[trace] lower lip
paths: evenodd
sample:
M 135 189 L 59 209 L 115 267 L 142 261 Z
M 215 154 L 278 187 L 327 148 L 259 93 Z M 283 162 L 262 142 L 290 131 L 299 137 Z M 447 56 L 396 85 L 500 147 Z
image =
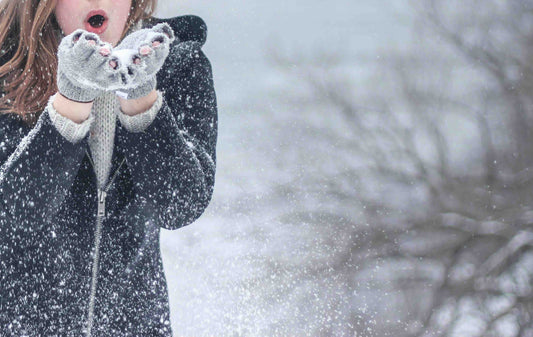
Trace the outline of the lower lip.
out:
M 85 24 L 85 29 L 89 32 L 97 34 L 101 34 L 107 29 L 108 21 L 109 20 L 105 20 L 101 26 L 97 28 L 96 27 L 92 27 L 87 21 Z

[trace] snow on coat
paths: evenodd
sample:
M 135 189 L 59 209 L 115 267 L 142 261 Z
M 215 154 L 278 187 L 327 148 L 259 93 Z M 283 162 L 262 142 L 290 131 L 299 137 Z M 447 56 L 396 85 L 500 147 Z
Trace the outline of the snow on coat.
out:
M 163 105 L 151 125 L 141 133 L 128 132 L 119 122 L 116 127 L 111 173 L 116 176 L 107 193 L 100 245 L 97 286 L 94 301 L 94 318 L 91 336 L 171 336 L 167 287 L 159 247 L 159 228 L 176 229 L 191 223 L 201 215 L 211 199 L 214 185 L 217 129 L 217 110 L 210 63 L 201 49 L 206 37 L 206 24 L 197 16 L 183 16 L 170 19 L 149 19 L 142 24 L 147 28 L 163 21 L 171 24 L 177 38 L 163 67 L 157 75 L 158 87 L 164 94 Z M 88 135 L 77 143 L 68 142 L 52 124 L 45 109 L 34 128 L 29 128 L 16 114 L 0 114 L 0 336 L 81 336 L 86 323 L 89 304 L 97 211 L 97 190 L 96 177 L 88 156 Z

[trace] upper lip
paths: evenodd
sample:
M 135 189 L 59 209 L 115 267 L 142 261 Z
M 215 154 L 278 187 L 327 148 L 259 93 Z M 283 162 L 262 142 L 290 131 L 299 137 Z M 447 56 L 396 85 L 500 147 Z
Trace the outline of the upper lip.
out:
M 88 21 L 92 16 L 99 15 L 103 16 L 105 20 L 109 20 L 108 19 L 107 15 L 105 11 L 101 9 L 96 9 L 98 10 L 94 10 L 90 11 L 86 17 L 85 22 L 89 22 Z

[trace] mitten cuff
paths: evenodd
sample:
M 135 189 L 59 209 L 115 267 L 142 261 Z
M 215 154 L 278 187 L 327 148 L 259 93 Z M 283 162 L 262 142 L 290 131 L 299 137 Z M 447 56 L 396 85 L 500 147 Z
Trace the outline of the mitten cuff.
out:
M 46 107 L 51 121 L 60 134 L 64 137 L 70 142 L 75 144 L 85 137 L 89 131 L 92 123 L 95 118 L 91 113 L 88 119 L 83 122 L 79 124 L 66 117 L 59 114 L 54 108 L 52 103 L 56 95 L 50 96 L 50 98 Z
M 58 90 L 62 95 L 71 100 L 84 103 L 93 101 L 98 95 L 101 90 L 97 89 L 81 88 L 73 85 L 71 81 L 61 72 L 58 72 L 58 81 L 57 79 Z
M 162 105 L 162 94 L 157 90 L 157 98 L 155 102 L 151 108 L 146 111 L 136 115 L 132 116 L 125 114 L 119 109 L 118 118 L 125 129 L 131 132 L 142 132 L 152 123 L 156 116 Z
M 146 96 L 147 95 L 155 88 L 156 88 L 156 77 L 154 76 L 147 81 L 138 87 L 128 90 L 127 95 L 127 99 L 135 99 Z

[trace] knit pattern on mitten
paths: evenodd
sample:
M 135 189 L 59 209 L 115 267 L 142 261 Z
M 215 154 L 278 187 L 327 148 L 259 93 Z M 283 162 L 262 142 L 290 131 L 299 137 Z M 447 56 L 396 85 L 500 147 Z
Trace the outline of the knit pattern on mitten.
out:
M 115 69 L 109 63 L 109 58 L 113 47 L 108 43 L 101 41 L 98 35 L 88 32 L 84 30 L 78 29 L 62 39 L 58 49 L 58 60 L 57 83 L 59 92 L 64 96 L 71 100 L 81 102 L 88 102 L 92 101 L 111 85 L 113 81 L 117 80 Z
M 174 33 L 171 27 L 165 23 L 160 23 L 151 28 L 141 29 L 125 37 L 121 43 L 113 49 L 111 59 L 116 68 L 119 77 L 117 81 L 111 85 L 110 90 L 116 90 L 118 94 L 127 99 L 133 99 L 145 96 L 156 88 L 156 74 L 162 67 L 170 51 L 170 46 L 175 39 Z

